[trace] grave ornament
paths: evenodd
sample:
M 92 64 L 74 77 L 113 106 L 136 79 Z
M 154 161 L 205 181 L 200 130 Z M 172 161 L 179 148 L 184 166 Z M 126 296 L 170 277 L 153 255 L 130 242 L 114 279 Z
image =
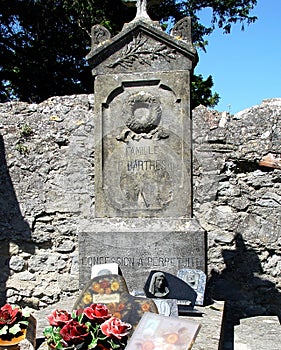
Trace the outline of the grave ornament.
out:
M 137 0 L 137 12 L 136 17 L 140 17 L 149 18 L 148 14 L 147 13 L 147 0 Z
M 155 272 L 151 277 L 150 283 L 149 286 L 149 293 L 156 297 L 162 298 L 168 295 L 169 293 L 168 284 L 166 280 L 165 275 L 163 272 Z
M 145 284 L 144 289 L 145 294 L 148 298 L 171 299 L 176 299 L 179 311 L 179 313 L 183 313 L 188 311 L 192 311 L 194 306 L 197 295 L 194 289 L 182 280 L 174 275 L 162 271 L 152 270 L 149 275 Z
M 170 316 L 177 317 L 178 315 L 178 311 L 177 300 L 173 299 L 168 299 L 154 298 L 153 300 L 157 307 L 159 315 L 160 314 L 166 316 Z
M 186 350 L 190 350 L 200 329 L 201 325 L 187 319 L 175 317 L 168 317 L 155 314 L 149 313 L 144 314 L 136 330 L 127 344 L 126 350 L 150 350 L 157 349 Z
M 185 269 L 180 269 L 177 274 L 177 278 L 178 277 L 184 281 L 197 292 L 197 296 L 195 304 L 198 305 L 203 305 L 204 303 L 204 298 L 206 283 L 206 275 L 202 270 L 183 268 Z
M 184 18 L 178 21 L 173 28 L 171 32 L 171 35 L 175 36 L 178 40 L 183 40 L 190 43 L 192 42 L 191 33 L 191 18 L 189 17 L 184 17 Z
M 91 271 L 91 279 L 93 279 L 95 277 L 105 275 L 121 275 L 122 277 L 122 273 L 120 268 L 118 264 L 116 263 L 109 263 L 105 264 L 101 264 L 93 265 Z
M 91 41 L 92 49 L 93 49 L 97 46 L 110 39 L 111 38 L 111 34 L 108 30 L 108 29 L 101 25 L 97 24 L 98 25 L 94 25 L 91 29 Z
M 125 322 L 130 323 L 133 327 L 137 325 L 144 312 L 148 312 L 158 313 L 157 308 L 153 300 L 141 297 L 135 297 L 129 294 L 128 288 L 124 278 L 119 275 L 112 275 L 104 275 L 98 276 L 90 280 L 81 293 L 76 302 L 73 308 L 75 310 L 80 310 L 92 304 L 105 304 L 112 315 L 121 319 Z

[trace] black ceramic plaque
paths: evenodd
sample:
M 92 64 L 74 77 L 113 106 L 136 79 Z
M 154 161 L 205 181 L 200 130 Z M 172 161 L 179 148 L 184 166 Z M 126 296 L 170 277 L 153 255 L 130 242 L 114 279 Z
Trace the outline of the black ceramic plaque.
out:
M 197 294 L 189 285 L 179 278 L 169 273 L 157 270 L 152 270 L 149 275 L 144 287 L 144 292 L 148 298 L 174 299 L 176 299 L 179 307 L 183 307 L 189 309 L 193 309 L 197 295 Z

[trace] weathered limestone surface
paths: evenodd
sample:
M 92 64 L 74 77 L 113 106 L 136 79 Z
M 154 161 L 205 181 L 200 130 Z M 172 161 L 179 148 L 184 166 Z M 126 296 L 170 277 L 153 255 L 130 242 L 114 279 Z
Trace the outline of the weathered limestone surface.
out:
M 242 319 L 239 325 L 235 326 L 234 343 L 234 350 L 246 350 L 265 349 L 278 350 L 280 349 L 281 335 L 281 331 L 280 324 L 276 316 L 257 316 L 257 317 Z M 258 330 L 253 337 L 252 329 L 256 329 Z
M 78 291 L 78 248 L 77 225 L 81 220 L 93 217 L 95 191 L 94 186 L 94 141 L 93 106 L 92 95 L 53 97 L 37 105 L 19 102 L 5 103 L 0 106 L 0 241 L 0 253 L 1 273 L 0 279 L 1 303 L 6 295 L 9 302 L 29 305 L 34 308 L 43 308 L 54 305 L 64 297 L 76 295 Z M 234 115 L 212 111 L 200 106 L 193 111 L 194 161 L 194 215 L 208 234 L 209 296 L 218 299 L 227 299 L 234 308 L 241 307 L 245 315 L 278 314 L 281 303 L 281 283 L 280 272 L 281 262 L 280 213 L 281 204 L 280 165 L 281 99 L 272 99 Z M 277 159 L 274 166 L 263 166 L 258 163 L 269 154 Z
M 214 350 L 223 349 L 220 347 L 221 339 L 221 329 L 223 321 L 224 306 L 224 302 L 217 302 L 207 307 L 202 307 L 196 306 L 196 309 L 200 312 L 202 312 L 202 317 L 194 317 L 188 316 L 188 319 L 200 324 L 201 326 L 200 330 L 197 336 L 194 344 L 191 350 Z

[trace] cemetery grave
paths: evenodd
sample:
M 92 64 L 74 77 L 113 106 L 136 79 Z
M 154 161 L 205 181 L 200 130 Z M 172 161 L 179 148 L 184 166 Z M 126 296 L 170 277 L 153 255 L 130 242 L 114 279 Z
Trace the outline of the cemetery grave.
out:
M 146 1 L 137 1 L 137 17 L 132 22 L 125 25 L 121 33 L 112 38 L 106 28 L 96 25 L 92 28 L 92 40 L 91 51 L 87 57 L 95 79 L 94 106 L 94 123 L 85 126 L 85 130 L 94 130 L 94 140 L 89 137 L 87 147 L 95 150 L 95 176 L 94 180 L 95 202 L 95 215 L 90 215 L 74 201 L 70 201 L 78 218 L 77 223 L 79 262 L 73 263 L 79 272 L 79 297 L 65 300 L 61 307 L 80 308 L 99 302 L 109 305 L 113 313 L 118 313 L 135 328 L 140 321 L 141 333 L 150 319 L 155 323 L 169 323 L 172 317 L 178 318 L 180 327 L 187 319 L 193 325 L 199 325 L 190 337 L 195 339 L 194 350 L 219 348 L 223 334 L 224 303 L 206 304 L 205 296 L 207 254 L 206 233 L 194 216 L 194 192 L 199 190 L 192 181 L 192 174 L 196 174 L 191 148 L 190 76 L 197 62 L 197 54 L 191 42 L 190 19 L 186 18 L 176 24 L 170 35 L 164 33 L 158 24 L 150 20 L 146 12 Z M 258 166 L 271 167 L 273 181 L 265 183 L 261 174 L 245 180 L 258 191 L 260 187 L 274 188 L 267 192 L 257 202 L 267 216 L 266 208 L 278 208 L 279 195 L 271 192 L 278 189 L 278 175 L 274 169 L 280 169 L 277 143 L 272 136 L 274 152 L 270 153 L 252 166 L 258 172 Z M 31 272 L 43 271 L 45 262 L 50 272 L 48 277 L 66 269 L 65 259 L 57 256 L 62 253 L 74 251 L 74 246 L 68 236 L 69 228 L 64 231 L 66 240 L 56 240 L 57 254 L 45 255 L 38 249 L 40 256 L 30 259 Z M 12 272 L 22 274 L 22 286 L 25 290 L 21 297 L 30 302 L 37 298 L 48 304 L 50 299 L 60 296 L 56 289 L 45 289 L 45 279 L 32 294 L 28 288 L 33 283 L 32 274 L 22 272 L 30 250 L 19 251 L 23 259 L 11 259 Z M 33 233 L 39 244 L 49 246 L 48 236 L 53 229 L 50 217 L 55 214 L 57 222 L 62 221 L 61 202 L 52 201 L 53 208 L 34 216 L 33 228 L 46 225 L 45 235 Z M 238 234 L 233 242 L 228 236 L 220 237 L 222 245 L 236 243 L 237 255 L 247 252 L 254 261 L 255 254 L 243 246 L 243 241 Z M 229 222 L 235 221 L 232 211 L 221 201 L 222 218 L 217 213 L 218 227 L 230 226 Z M 234 146 L 224 145 L 223 135 L 213 133 L 211 147 L 217 139 L 219 151 L 224 154 L 236 151 Z M 214 230 L 213 213 L 204 201 L 202 207 L 198 212 L 203 224 L 209 214 L 209 229 Z M 226 176 L 236 164 L 237 183 L 243 179 L 241 168 L 246 165 L 242 162 L 229 162 Z M 239 211 L 249 204 L 234 193 L 231 199 L 234 207 Z M 206 158 L 202 166 L 209 171 L 208 185 L 215 175 L 212 162 Z M 72 285 L 68 277 L 59 282 L 67 289 L 68 296 L 78 289 Z M 253 272 L 250 280 L 259 288 L 270 288 L 269 283 L 257 279 Z M 244 231 L 258 241 L 260 239 L 252 224 L 253 215 L 248 220 L 251 225 Z M 178 341 L 179 333 L 174 331 L 169 344 L 181 346 L 191 346 Z M 98 276 L 90 275 L 96 267 L 104 265 L 106 273 Z M 200 107 L 196 115 L 195 136 L 197 135 L 202 115 Z M 214 124 L 219 122 L 216 115 L 205 112 L 214 131 Z M 236 188 L 221 185 L 220 192 L 221 198 Z M 17 286 L 9 284 L 9 298 L 15 298 L 13 291 Z M 268 257 L 267 269 L 272 266 L 277 257 Z M 224 254 L 226 265 L 232 253 L 225 249 Z M 204 140 L 196 154 L 205 153 Z M 83 143 L 82 136 L 77 132 L 76 141 Z M 252 147 L 251 142 L 240 151 L 245 152 Z M 52 116 L 53 122 L 62 123 L 58 116 Z M 153 312 L 141 320 L 144 311 Z M 270 235 L 265 234 L 264 239 L 274 240 Z M 236 292 L 235 288 L 228 288 L 227 292 Z M 119 267 L 112 273 L 112 264 Z M 242 305 L 248 311 L 252 305 Z M 42 321 L 42 311 L 36 316 Z M 239 332 L 245 336 L 245 331 L 240 327 Z M 144 345 L 137 339 L 139 348 Z M 63 153 L 65 146 L 59 146 Z M 214 272 L 212 279 L 218 278 Z M 72 185 L 80 182 L 70 181 Z M 158 283 L 157 290 L 152 287 Z M 237 343 L 244 343 L 238 338 Z
M 92 32 L 92 48 L 87 58 L 95 80 L 95 217 L 80 222 L 79 229 L 80 288 L 85 288 L 75 308 L 83 308 L 88 303 L 101 301 L 107 304 L 124 305 L 124 315 L 135 313 L 133 326 L 140 321 L 138 313 L 131 300 L 146 302 L 146 297 L 156 301 L 164 313 L 169 313 L 171 305 L 176 305 L 176 314 L 202 316 L 202 312 L 193 309 L 198 293 L 183 279 L 194 270 L 204 272 L 206 267 L 205 232 L 192 216 L 192 178 L 190 88 L 190 75 L 197 61 L 197 54 L 191 42 L 190 19 L 186 18 L 176 25 L 171 35 L 164 33 L 157 23 L 151 21 L 146 12 L 146 1 L 137 1 L 137 17 L 125 26 L 118 35 L 112 38 L 106 29 L 96 25 Z M 125 278 L 122 285 L 129 283 L 120 294 L 94 291 L 98 280 L 116 275 L 95 276 L 88 284 L 91 269 L 98 265 L 107 270 L 106 264 L 118 264 Z M 146 296 L 139 297 L 129 296 L 128 289 L 139 295 L 143 289 Z M 187 343 L 175 340 L 179 348 L 187 348 Z M 204 290 L 201 281 L 196 280 L 197 288 Z M 180 278 L 176 276 L 178 271 L 185 271 Z M 204 295 L 201 294 L 199 303 L 203 304 Z M 191 344 L 196 332 L 189 338 Z M 140 350 L 145 345 L 138 344 Z M 171 300 L 164 305 L 165 299 Z

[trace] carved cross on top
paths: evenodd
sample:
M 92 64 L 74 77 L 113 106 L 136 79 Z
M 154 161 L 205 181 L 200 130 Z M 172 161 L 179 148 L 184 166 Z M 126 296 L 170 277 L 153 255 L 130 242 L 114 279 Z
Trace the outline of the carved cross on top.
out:
M 149 6 L 157 5 L 163 1 L 164 0 L 122 0 L 123 3 L 127 6 L 136 6 L 137 10 L 136 16 L 135 19 L 142 18 L 148 19 L 151 20 L 147 12 L 147 8 L 149 8 Z
M 137 0 L 137 5 L 136 3 L 137 9 L 136 18 L 140 17 L 145 18 L 151 19 L 150 18 L 147 13 L 147 0 Z
M 150 18 L 147 13 L 147 0 L 122 0 L 125 5 L 130 6 L 135 6 L 137 7 L 137 11 L 135 19 L 142 18 L 150 19 Z

